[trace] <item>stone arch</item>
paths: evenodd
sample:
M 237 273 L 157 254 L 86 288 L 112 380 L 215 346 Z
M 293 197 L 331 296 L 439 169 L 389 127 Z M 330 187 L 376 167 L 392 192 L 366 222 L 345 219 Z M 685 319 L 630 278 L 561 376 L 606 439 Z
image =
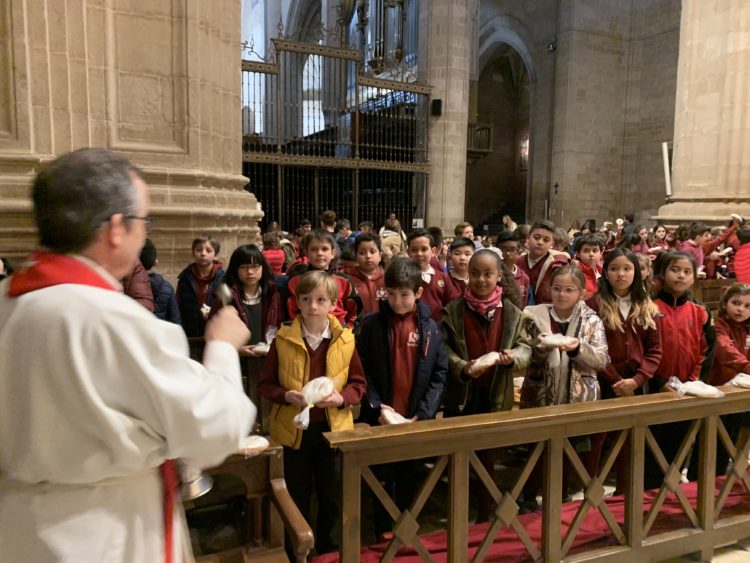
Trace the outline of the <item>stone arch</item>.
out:
M 482 72 L 486 66 L 494 57 L 496 50 L 503 44 L 508 44 L 516 50 L 527 68 L 530 82 L 535 82 L 537 76 L 536 65 L 529 46 L 533 44 L 530 33 L 521 21 L 509 15 L 498 15 L 482 23 L 479 32 L 478 65 L 478 75 Z
M 284 36 L 297 41 L 309 43 L 317 43 L 322 37 L 321 0 L 292 0 L 290 5 L 284 30 Z

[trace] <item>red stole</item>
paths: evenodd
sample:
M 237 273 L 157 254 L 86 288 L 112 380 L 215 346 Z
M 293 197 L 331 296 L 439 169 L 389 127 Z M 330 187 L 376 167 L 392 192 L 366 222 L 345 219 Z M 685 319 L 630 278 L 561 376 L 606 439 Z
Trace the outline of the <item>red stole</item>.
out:
M 116 291 L 115 287 L 97 272 L 83 262 L 70 256 L 37 250 L 11 277 L 7 293 L 9 297 L 17 297 L 38 290 L 58 285 L 69 284 L 83 285 L 112 291 Z M 179 483 L 176 467 L 173 460 L 166 460 L 160 468 L 164 490 L 164 523 L 165 545 L 165 563 L 173 563 L 173 511 Z

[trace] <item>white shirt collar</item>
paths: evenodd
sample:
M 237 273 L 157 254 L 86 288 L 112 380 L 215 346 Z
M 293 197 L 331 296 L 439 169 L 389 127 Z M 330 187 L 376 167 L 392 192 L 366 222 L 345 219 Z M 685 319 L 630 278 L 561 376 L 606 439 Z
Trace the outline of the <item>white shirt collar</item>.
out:
M 260 285 L 256 289 L 256 291 L 253 296 L 249 296 L 243 292 L 242 295 L 244 296 L 242 302 L 247 305 L 256 305 L 261 302 L 262 294 L 262 289 Z
M 75 254 L 70 256 L 79 261 L 92 269 L 103 278 L 112 285 L 114 289 L 121 292 L 123 291 L 123 287 L 120 281 L 116 279 L 100 265 L 92 260 L 82 255 Z
M 632 299 L 631 294 L 624 297 L 620 297 L 615 295 L 617 302 L 618 309 L 623 318 L 627 319 L 629 314 L 632 307 Z
M 315 335 L 308 330 L 303 322 L 301 322 L 302 328 L 302 335 L 309 347 L 313 350 L 317 350 L 324 339 L 330 339 L 332 336 L 329 319 L 326 319 L 326 323 L 322 332 L 320 335 Z
M 468 283 L 469 278 L 468 274 L 465 278 L 463 277 L 461 277 L 454 272 L 456 271 L 451 271 L 450 273 L 451 277 L 452 277 L 457 280 L 466 282 Z
M 430 283 L 431 279 L 435 274 L 435 270 L 432 266 L 428 266 L 427 270 L 421 272 L 421 276 L 425 283 Z

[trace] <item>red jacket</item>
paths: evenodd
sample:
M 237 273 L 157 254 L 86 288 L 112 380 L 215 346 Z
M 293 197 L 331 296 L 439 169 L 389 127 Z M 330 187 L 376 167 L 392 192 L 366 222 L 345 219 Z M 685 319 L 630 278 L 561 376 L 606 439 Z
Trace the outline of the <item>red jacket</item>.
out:
M 661 338 L 658 321 L 655 329 L 647 329 L 636 323 L 627 323 L 620 314 L 620 319 L 623 324 L 624 332 L 617 330 L 612 330 L 604 323 L 610 358 L 611 362 L 598 374 L 601 385 L 603 398 L 610 398 L 615 396 L 610 386 L 623 379 L 631 378 L 638 383 L 639 388 L 643 386 L 644 382 L 651 379 L 659 366 L 663 355 Z M 599 299 L 594 296 L 585 302 L 599 314 Z
M 716 344 L 714 361 L 709 381 L 710 385 L 723 385 L 733 378 L 738 373 L 750 373 L 750 326 L 746 323 L 736 323 L 723 315 L 714 322 L 716 334 Z
M 587 265 L 580 261 L 576 263 L 577 268 L 582 271 L 586 279 L 584 299 L 587 299 L 598 292 L 598 280 L 597 275 L 601 276 L 602 270 L 601 264 L 597 264 L 596 271 Z
M 736 276 L 738 282 L 747 284 L 750 283 L 750 243 L 741 245 L 734 258 L 734 269 Z
M 370 278 L 358 269 L 354 267 L 346 270 L 356 290 L 362 301 L 363 307 L 363 314 L 375 313 L 379 311 L 379 302 L 387 298 L 384 282 L 384 272 L 378 267 Z
M 274 276 L 281 276 L 286 256 L 281 248 L 269 248 L 261 250 L 261 253 L 273 272 Z
M 676 299 L 670 294 L 662 291 L 655 302 L 662 314 L 657 320 L 662 340 L 662 359 L 653 378 L 653 388 L 649 390 L 656 393 L 665 385 L 671 376 L 675 376 L 682 382 L 698 379 L 707 349 L 707 340 L 704 332 L 710 328 L 710 321 L 708 313 L 702 305 L 689 300 L 687 294 Z

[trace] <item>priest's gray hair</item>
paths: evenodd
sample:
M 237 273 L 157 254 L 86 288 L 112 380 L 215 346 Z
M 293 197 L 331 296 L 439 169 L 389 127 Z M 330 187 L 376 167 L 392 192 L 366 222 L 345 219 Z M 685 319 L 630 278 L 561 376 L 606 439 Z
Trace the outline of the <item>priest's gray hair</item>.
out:
M 81 252 L 94 241 L 98 229 L 117 213 L 127 216 L 136 214 L 138 209 L 137 193 L 133 185 L 133 176 L 142 177 L 141 172 L 124 157 L 107 150 L 98 148 L 84 148 L 62 155 L 43 167 L 34 180 L 32 193 L 35 220 L 39 233 L 41 246 L 55 252 L 66 254 Z

